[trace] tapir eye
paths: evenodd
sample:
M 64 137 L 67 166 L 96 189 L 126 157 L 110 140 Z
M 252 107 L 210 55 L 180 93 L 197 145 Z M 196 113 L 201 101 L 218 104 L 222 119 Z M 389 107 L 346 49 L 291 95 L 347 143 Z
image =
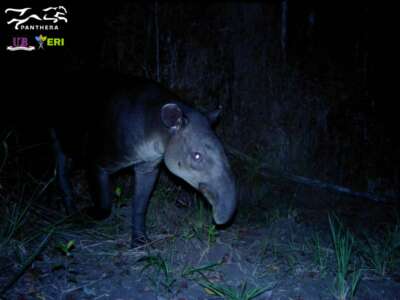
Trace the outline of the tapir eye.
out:
M 193 159 L 196 161 L 200 161 L 202 157 L 200 153 L 198 152 L 194 152 L 192 155 Z

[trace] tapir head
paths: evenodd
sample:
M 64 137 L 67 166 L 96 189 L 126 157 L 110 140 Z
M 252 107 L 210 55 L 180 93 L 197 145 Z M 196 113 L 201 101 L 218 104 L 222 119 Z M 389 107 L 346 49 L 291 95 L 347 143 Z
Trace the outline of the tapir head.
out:
M 202 193 L 211 205 L 213 209 L 213 217 L 216 224 L 224 224 L 228 222 L 234 214 L 236 207 L 236 200 L 235 181 L 221 143 L 211 128 L 218 118 L 220 113 L 220 109 L 204 115 L 199 112 L 191 110 L 187 110 L 183 111 L 179 104 L 174 103 L 164 104 L 161 110 L 161 119 L 164 124 L 169 130 L 171 136 L 165 150 L 164 159 L 167 168 L 174 174 L 183 179 L 196 189 Z

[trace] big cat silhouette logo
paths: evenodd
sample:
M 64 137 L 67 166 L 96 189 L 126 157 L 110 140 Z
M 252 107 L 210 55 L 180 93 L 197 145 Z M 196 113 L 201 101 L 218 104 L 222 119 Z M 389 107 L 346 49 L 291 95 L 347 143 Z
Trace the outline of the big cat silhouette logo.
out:
M 67 16 L 67 9 L 63 6 L 56 6 L 54 7 L 48 7 L 41 10 L 35 10 L 30 7 L 22 8 L 9 8 L 5 9 L 6 16 L 10 18 L 7 22 L 8 25 L 14 25 L 15 30 L 60 30 L 60 24 L 68 22 Z

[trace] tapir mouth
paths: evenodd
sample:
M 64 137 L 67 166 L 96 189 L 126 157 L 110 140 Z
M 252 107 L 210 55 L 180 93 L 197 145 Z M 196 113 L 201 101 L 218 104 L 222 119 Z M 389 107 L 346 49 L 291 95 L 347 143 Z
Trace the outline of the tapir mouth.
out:
M 225 195 L 228 196 L 224 199 L 218 195 L 219 193 L 213 191 L 208 185 L 204 183 L 199 183 L 199 190 L 204 196 L 211 205 L 212 206 L 214 222 L 218 225 L 222 225 L 228 223 L 234 213 L 236 206 L 235 195 Z

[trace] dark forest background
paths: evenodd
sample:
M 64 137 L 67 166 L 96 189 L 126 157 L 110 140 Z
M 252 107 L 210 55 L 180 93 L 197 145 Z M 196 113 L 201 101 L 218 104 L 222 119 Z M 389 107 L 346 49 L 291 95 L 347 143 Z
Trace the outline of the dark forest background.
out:
M 84 7 L 78 4 L 64 4 L 68 9 L 69 22 L 64 32 L 66 47 L 43 53 L 6 53 L 2 49 L 4 78 L 8 97 L 2 96 L 2 121 L 11 119 L 17 127 L 32 126 L 43 123 L 42 118 L 28 118 L 38 110 L 45 111 L 46 81 L 51 78 L 64 83 L 66 88 L 70 90 L 68 72 L 106 69 L 158 80 L 198 107 L 209 110 L 220 104 L 224 107 L 224 114 L 217 131 L 226 145 L 261 161 L 274 171 L 305 176 L 390 198 L 398 198 L 400 184 L 398 132 L 396 126 L 398 112 L 393 101 L 383 90 L 381 68 L 384 63 L 380 50 L 390 48 L 383 38 L 376 6 L 365 3 L 326 1 L 286 1 L 226 1 L 213 3 L 207 2 L 161 1 L 116 1 Z M 50 101 L 58 101 L 56 92 Z M 96 99 L 81 99 L 95 103 Z M 32 141 L 36 135 L 28 134 Z

